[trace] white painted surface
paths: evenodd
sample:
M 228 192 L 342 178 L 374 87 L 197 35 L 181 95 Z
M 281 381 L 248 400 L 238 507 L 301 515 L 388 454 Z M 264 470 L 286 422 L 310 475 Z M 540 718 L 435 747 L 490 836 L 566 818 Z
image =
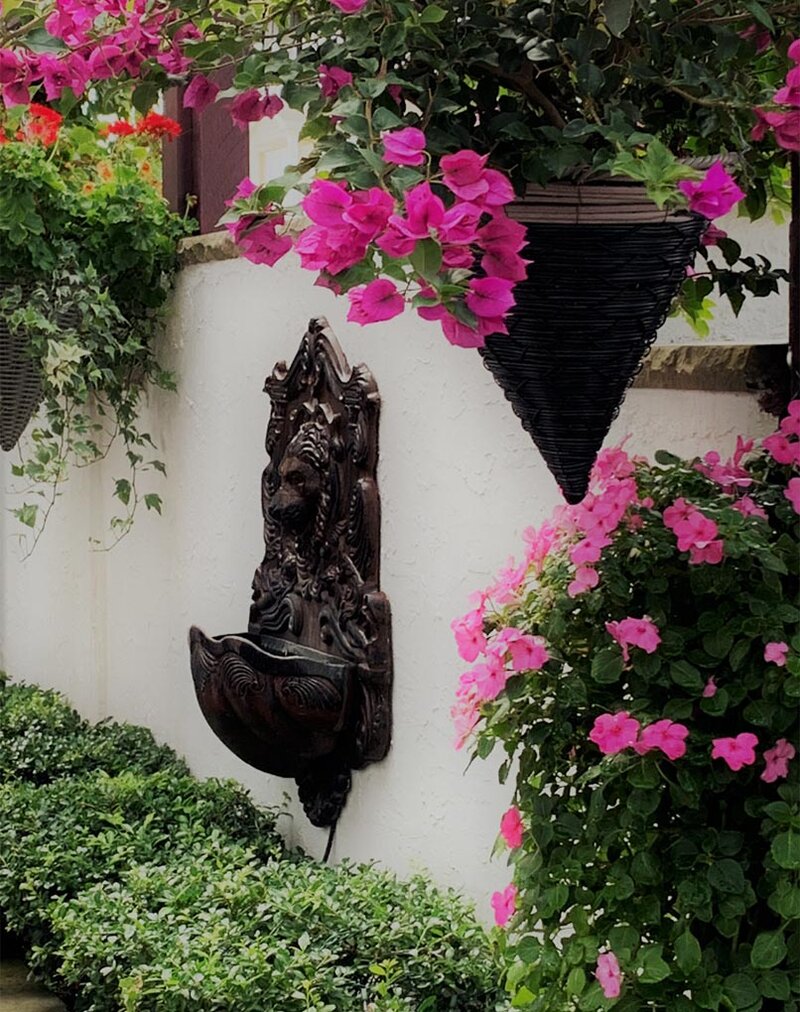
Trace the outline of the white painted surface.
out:
M 87 537 L 102 534 L 115 468 L 111 463 L 86 470 L 69 485 L 33 558 L 21 564 L 7 496 L 0 514 L 1 555 L 0 662 L 15 677 L 62 689 L 88 717 L 112 716 L 147 725 L 189 759 L 197 774 L 237 777 L 263 802 L 278 802 L 292 784 L 254 772 L 229 753 L 207 728 L 194 700 L 185 640 L 192 622 L 214 635 L 246 628 L 252 572 L 262 555 L 259 479 L 265 460 L 263 442 L 269 403 L 261 384 L 277 359 L 291 359 L 310 316 L 327 316 L 351 361 L 369 364 L 382 394 L 380 486 L 383 506 L 382 583 L 392 605 L 395 668 L 394 741 L 388 760 L 359 774 L 337 835 L 334 856 L 377 860 L 401 872 L 427 866 L 441 883 L 457 885 L 474 897 L 483 916 L 488 916 L 488 895 L 509 880 L 502 860 L 490 864 L 489 853 L 511 790 L 497 786 L 493 764 L 477 762 L 465 774 L 466 754 L 453 751 L 448 711 L 461 665 L 451 639 L 448 622 L 466 609 L 468 596 L 520 547 L 522 529 L 543 519 L 558 499 L 553 480 L 476 353 L 449 347 L 433 326 L 408 316 L 364 330 L 345 322 L 346 307 L 288 260 L 271 270 L 235 260 L 189 267 L 180 278 L 165 358 L 181 377 L 178 395 L 157 394 L 148 408 L 150 428 L 168 466 L 164 516 L 142 515 L 129 538 L 108 554 L 89 551 Z M 662 446 L 684 453 L 731 448 L 738 432 L 765 434 L 772 426 L 748 395 L 638 390 L 631 391 L 612 436 L 632 432 L 631 450 L 648 453 Z M 289 836 L 319 856 L 325 836 L 296 815 Z M 8 461 L 0 458 L 4 486 Z

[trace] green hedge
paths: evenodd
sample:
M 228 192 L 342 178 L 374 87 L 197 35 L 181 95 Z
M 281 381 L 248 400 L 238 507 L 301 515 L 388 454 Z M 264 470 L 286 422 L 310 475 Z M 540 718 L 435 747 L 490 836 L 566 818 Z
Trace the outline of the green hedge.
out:
M 171 750 L 156 744 L 145 729 L 110 723 L 90 726 L 55 692 L 0 683 L 0 909 L 7 927 L 22 938 L 36 974 L 80 1012 L 358 1012 L 368 1008 L 377 1012 L 486 1012 L 505 1007 L 497 985 L 499 974 L 485 933 L 458 895 L 438 889 L 420 875 L 404 882 L 371 867 L 345 864 L 332 868 L 288 852 L 275 828 L 276 813 L 256 807 L 238 783 L 195 780 Z

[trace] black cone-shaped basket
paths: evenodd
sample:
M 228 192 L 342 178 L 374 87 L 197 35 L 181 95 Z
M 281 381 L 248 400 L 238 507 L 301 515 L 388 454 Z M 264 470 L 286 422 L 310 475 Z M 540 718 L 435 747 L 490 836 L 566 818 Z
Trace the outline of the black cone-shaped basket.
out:
M 27 345 L 24 337 L 10 332 L 5 321 L 0 316 L 0 446 L 5 452 L 13 449 L 42 399 L 42 382 L 40 366 L 26 351 Z M 0 280 L 0 291 L 5 286 Z
M 697 251 L 707 220 L 697 215 L 660 213 L 638 186 L 608 184 L 578 187 L 562 183 L 508 209 L 510 216 L 526 223 L 528 244 L 524 254 L 531 262 L 527 279 L 515 287 L 516 306 L 509 321 L 509 335 L 490 335 L 482 352 L 486 364 L 539 449 L 568 502 L 579 502 L 586 493 L 591 468 L 625 395 L 661 325 Z

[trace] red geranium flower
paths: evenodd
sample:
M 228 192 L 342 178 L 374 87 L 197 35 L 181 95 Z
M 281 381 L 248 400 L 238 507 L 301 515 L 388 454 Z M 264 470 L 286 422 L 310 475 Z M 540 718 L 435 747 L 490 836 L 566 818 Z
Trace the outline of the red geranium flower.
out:
M 171 139 L 180 136 L 182 129 L 179 123 L 173 119 L 155 112 L 150 112 L 142 119 L 135 129 L 136 133 L 156 138 L 168 136 Z

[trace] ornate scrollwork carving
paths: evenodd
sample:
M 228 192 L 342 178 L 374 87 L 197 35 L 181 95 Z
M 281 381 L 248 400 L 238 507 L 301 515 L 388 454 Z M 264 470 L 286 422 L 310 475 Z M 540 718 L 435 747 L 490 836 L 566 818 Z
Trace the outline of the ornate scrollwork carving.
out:
M 248 633 L 212 638 L 193 628 L 190 638 L 193 676 L 200 705 L 213 730 L 241 758 L 260 769 L 297 779 L 305 811 L 317 826 L 335 822 L 349 792 L 352 771 L 384 757 L 390 745 L 392 681 L 389 604 L 379 587 L 380 507 L 376 478 L 379 398 L 373 378 L 363 365 L 350 369 L 336 341 L 324 333 L 325 322 L 312 320 L 292 364 L 278 363 L 264 385 L 273 405 L 265 441 L 269 459 L 261 479 L 265 553 L 254 577 Z

